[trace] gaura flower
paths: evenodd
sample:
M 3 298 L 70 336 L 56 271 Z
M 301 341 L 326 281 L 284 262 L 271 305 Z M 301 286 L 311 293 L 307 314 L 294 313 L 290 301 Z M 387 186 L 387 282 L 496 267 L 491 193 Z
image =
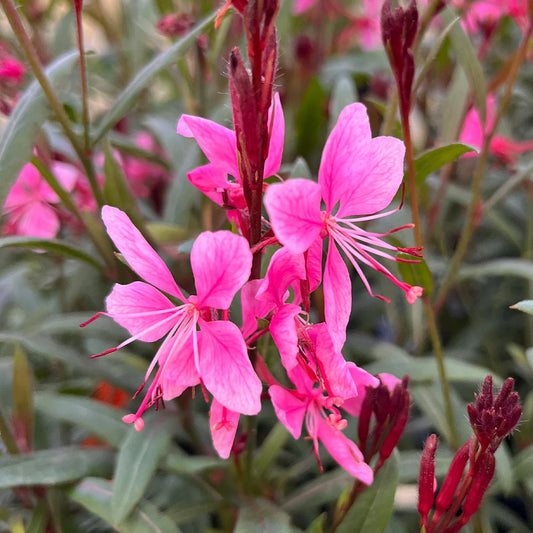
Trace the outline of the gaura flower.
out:
M 320 464 L 318 441 L 322 442 L 332 457 L 346 470 L 352 475 L 367 485 L 373 482 L 373 472 L 369 465 L 364 462 L 363 455 L 355 443 L 346 437 L 342 432 L 348 422 L 342 418 L 337 406 L 343 402 L 341 398 L 325 396 L 321 387 L 316 388 L 311 380 L 301 367 L 295 367 L 289 374 L 291 381 L 296 385 L 296 390 L 290 389 L 274 384 L 269 387 L 269 392 L 276 414 L 281 422 L 288 430 L 295 439 L 299 439 L 304 421 L 309 435 L 313 442 L 314 452 Z
M 420 249 L 400 249 L 383 241 L 382 237 L 411 225 L 404 226 L 380 235 L 364 230 L 355 224 L 387 216 L 393 212 L 378 213 L 391 202 L 403 179 L 403 160 L 405 149 L 401 141 L 392 137 L 372 137 L 365 107 L 357 103 L 348 106 L 343 110 L 325 145 L 319 170 L 318 183 L 303 179 L 292 179 L 282 184 L 271 185 L 267 190 L 264 201 L 275 235 L 281 243 L 294 253 L 302 253 L 310 249 L 315 240 L 329 237 L 328 250 L 323 279 L 326 321 L 334 340 L 335 348 L 340 351 L 345 339 L 345 332 L 351 308 L 351 285 L 348 270 L 339 252 L 341 250 L 356 270 L 371 296 L 372 291 L 360 264 L 364 264 L 382 273 L 405 292 L 407 301 L 412 304 L 423 292 L 422 287 L 412 286 L 399 280 L 373 256 L 383 257 L 395 261 L 399 260 L 382 249 L 397 250 L 419 256 Z M 326 209 L 320 208 L 323 200 Z
M 60 199 L 33 165 L 28 163 L 23 168 L 7 197 L 3 209 L 3 213 L 6 217 L 7 221 L 4 231 L 7 234 L 12 234 L 45 238 L 52 238 L 56 236 L 60 227 L 60 221 L 55 204 L 59 203 Z M 52 167 L 58 181 L 67 192 L 72 191 L 78 175 L 65 163 L 56 162 Z
M 251 270 L 252 256 L 246 240 L 227 231 L 204 232 L 196 239 L 191 252 L 191 262 L 197 293 L 186 298 L 175 282 L 166 265 L 123 212 L 113 207 L 103 206 L 102 217 L 109 235 L 129 265 L 144 281 L 126 285 L 116 284 L 106 301 L 107 313 L 98 313 L 111 317 L 133 335 L 116 347 L 96 356 L 101 356 L 115 351 L 137 340 L 153 342 L 166 336 L 151 363 L 146 374 L 145 383 L 157 365 L 157 371 L 137 412 L 123 417 L 124 422 L 133 423 L 139 432 L 143 426 L 141 416 L 147 407 L 161 399 L 165 401 L 177 397 L 187 388 L 201 383 L 224 408 L 247 415 L 257 414 L 260 410 L 261 382 L 253 370 L 242 335 L 235 324 L 227 320 L 227 311 L 235 294 L 248 278 Z M 223 310 L 223 320 L 218 320 L 219 309 Z
M 218 205 L 225 205 L 240 209 L 246 206 L 244 198 L 237 153 L 237 145 L 235 132 L 210 120 L 189 115 L 182 115 L 177 125 L 177 133 L 186 137 L 194 137 L 210 163 L 195 169 L 188 173 L 188 180 Z M 265 178 L 276 174 L 279 170 L 281 163 L 284 139 L 285 126 L 283 112 L 278 93 L 273 98 L 273 105 L 269 108 L 270 142 L 268 156 L 265 161 L 264 172 Z

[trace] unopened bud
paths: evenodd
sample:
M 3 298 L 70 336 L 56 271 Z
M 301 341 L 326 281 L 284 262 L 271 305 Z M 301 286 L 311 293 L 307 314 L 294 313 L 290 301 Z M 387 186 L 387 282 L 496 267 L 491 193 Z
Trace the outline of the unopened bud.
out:
M 428 437 L 425 445 L 420 464 L 419 485 L 419 492 L 418 511 L 420 515 L 420 520 L 421 527 L 427 526 L 428 515 L 433 505 L 436 486 L 435 473 L 435 457 L 438 445 L 437 435 L 433 434 Z

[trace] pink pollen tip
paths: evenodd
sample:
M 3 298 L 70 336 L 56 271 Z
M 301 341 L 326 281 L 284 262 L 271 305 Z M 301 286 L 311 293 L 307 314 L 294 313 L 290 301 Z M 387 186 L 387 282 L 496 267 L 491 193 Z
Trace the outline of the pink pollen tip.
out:
M 98 354 L 93 355 L 92 354 L 91 359 L 101 357 L 113 352 L 117 351 L 117 348 L 115 347 Z
M 412 286 L 406 293 L 406 298 L 409 304 L 414 304 L 417 299 L 417 298 L 421 297 L 424 291 L 425 290 L 421 287 L 417 286 Z
M 139 432 L 143 429 L 144 425 L 144 421 L 138 415 L 134 414 L 129 414 L 122 417 L 122 421 L 129 424 L 133 423 L 137 432 Z
M 96 320 L 101 314 L 102 313 L 98 312 L 92 317 L 88 320 L 87 321 L 80 324 L 79 327 L 84 327 Z

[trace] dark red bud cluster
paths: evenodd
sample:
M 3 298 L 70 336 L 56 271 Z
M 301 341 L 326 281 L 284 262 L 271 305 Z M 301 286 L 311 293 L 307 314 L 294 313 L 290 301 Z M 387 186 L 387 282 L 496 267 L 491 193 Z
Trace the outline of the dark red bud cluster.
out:
M 411 399 L 408 389 L 408 376 L 405 376 L 401 383 L 397 384 L 392 391 L 382 383 L 376 388 L 368 387 L 360 412 L 358 429 L 359 447 L 363 451 L 365 462 L 369 462 L 374 455 L 379 454 L 379 458 L 375 469 L 376 473 L 392 453 L 400 438 L 403 433 L 409 417 Z M 374 424 L 372 430 L 369 429 L 374 418 Z
M 467 407 L 470 423 L 483 450 L 488 448 L 493 454 L 504 438 L 514 430 L 520 419 L 522 412 L 522 408 L 519 404 L 519 397 L 517 392 L 513 391 L 514 381 L 511 377 L 507 379 L 494 400 L 493 391 L 492 376 L 488 375 L 485 381 L 480 394 L 476 396 L 476 405 L 470 403 Z
M 406 116 L 409 111 L 411 103 L 411 94 L 415 68 L 413 46 L 418 28 L 418 12 L 415 0 L 411 0 L 407 10 L 399 6 L 392 10 L 390 0 L 386 0 L 383 5 L 381 15 L 381 24 L 382 38 L 398 88 L 401 113 Z
M 193 18 L 187 13 L 178 12 L 178 13 L 169 14 L 159 20 L 156 26 L 158 31 L 162 34 L 170 38 L 176 38 L 185 34 L 194 24 Z
M 421 461 L 419 483 L 419 509 L 421 527 L 428 533 L 455 533 L 465 526 L 478 509 L 495 472 L 495 452 L 501 442 L 517 425 L 521 415 L 521 408 L 518 404 L 518 394 L 512 390 L 514 381 L 510 378 L 506 381 L 495 400 L 492 387 L 492 377 L 488 376 L 483 385 L 482 392 L 477 397 L 476 405 L 469 404 L 468 409 L 470 419 L 475 435 L 460 448 L 455 455 L 440 490 L 435 498 L 436 481 L 434 476 L 437 439 L 435 435 L 431 435 L 426 442 Z

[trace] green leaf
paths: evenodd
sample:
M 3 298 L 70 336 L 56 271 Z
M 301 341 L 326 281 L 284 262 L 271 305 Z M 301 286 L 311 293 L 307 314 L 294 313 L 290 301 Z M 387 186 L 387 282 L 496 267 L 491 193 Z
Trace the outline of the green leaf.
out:
M 114 526 L 114 530 L 125 533 L 179 533 L 177 526 L 166 516 L 157 510 L 155 506 L 145 501 L 140 503 L 138 507 L 131 516 L 116 526 L 112 518 L 112 483 L 104 479 L 92 478 L 86 478 L 73 487 L 66 490 L 67 495 L 74 501 L 83 506 L 95 515 L 101 518 L 110 525 Z
M 30 450 L 32 448 L 33 438 L 34 418 L 33 395 L 33 374 L 28 362 L 26 355 L 20 346 L 16 344 L 13 366 L 13 411 L 12 415 L 14 426 L 23 431 L 23 435 Z
M 495 454 L 496 464 L 496 476 L 499 486 L 506 497 L 510 496 L 516 483 L 512 466 L 512 455 L 506 442 L 503 442 L 497 450 Z
M 9 237 L 0 237 L 0 249 L 6 247 L 16 247 L 44 250 L 51 253 L 81 260 L 99 269 L 102 268 L 101 264 L 88 254 L 62 241 L 55 239 L 47 239 L 34 237 L 18 236 L 13 236 Z
M 458 65 L 455 69 L 444 100 L 441 107 L 441 121 L 439 125 L 440 138 L 442 143 L 448 144 L 456 141 L 460 133 L 460 130 L 463 123 L 469 92 L 468 87 L 468 81 L 462 68 Z
M 180 474 L 190 474 L 200 472 L 207 469 L 214 468 L 220 468 L 226 466 L 227 462 L 217 457 L 190 456 L 178 451 L 175 447 L 165 458 L 163 463 L 162 468 L 168 471 Z
M 115 159 L 109 144 L 106 144 L 105 148 L 104 171 L 105 180 L 103 190 L 105 199 L 107 204 L 119 208 L 127 214 L 137 228 L 141 230 L 144 226 L 144 220 L 139 211 L 136 203 L 121 167 Z
M 512 309 L 516 309 L 523 312 L 533 315 L 533 300 L 523 300 L 509 307 Z
M 355 102 L 358 100 L 357 88 L 351 76 L 344 75 L 336 82 L 331 96 L 330 105 L 329 128 L 329 132 L 333 129 L 341 112 L 346 106 Z
M 180 243 L 190 237 L 190 233 L 184 228 L 175 224 L 157 223 L 148 223 L 146 226 L 149 232 L 160 245 L 167 245 Z
M 117 524 L 123 521 L 141 498 L 147 486 L 154 474 L 160 460 L 167 451 L 170 444 L 171 435 L 170 426 L 176 422 L 172 418 L 159 416 L 146 417 L 144 429 L 138 433 L 133 425 L 129 428 L 129 433 L 120 449 L 114 476 L 112 503 L 112 512 L 113 524 Z
M 317 517 L 310 525 L 305 531 L 305 533 L 323 533 L 325 528 L 325 524 L 327 515 L 326 513 L 323 513 Z
M 418 286 L 424 288 L 424 295 L 428 296 L 432 294 L 433 290 L 433 281 L 431 272 L 427 264 L 423 258 L 416 258 L 417 263 L 398 261 L 398 268 L 404 281 L 413 286 Z M 398 254 L 398 259 L 402 258 L 411 261 L 414 259 L 411 255 L 404 253 Z
M 486 109 L 487 89 L 483 69 L 479 61 L 470 39 L 463 29 L 460 24 L 454 24 L 450 30 L 450 39 L 452 47 L 457 55 L 458 60 L 468 79 L 473 95 L 475 104 L 480 116 L 482 124 L 484 124 L 486 115 Z M 445 24 L 451 24 L 457 17 L 455 13 L 447 7 L 441 11 L 441 17 Z
M 533 281 L 533 265 L 532 260 L 517 258 L 511 259 L 497 259 L 476 265 L 466 265 L 460 269 L 458 276 L 459 280 L 472 279 L 477 279 L 490 276 L 501 276 L 508 277 L 510 276 L 523 278 L 529 281 Z
M 427 176 L 439 169 L 447 163 L 452 162 L 465 153 L 478 151 L 475 147 L 461 143 L 453 143 L 444 146 L 429 150 L 418 156 L 415 160 L 415 173 L 417 185 L 423 183 Z
M 312 175 L 307 163 L 304 158 L 298 157 L 295 161 L 291 169 L 290 174 L 290 178 L 301 178 L 312 179 Z
M 238 519 L 233 533 L 291 533 L 290 519 L 289 515 L 270 501 L 262 499 L 245 500 L 240 507 Z
M 35 409 L 42 414 L 73 424 L 84 429 L 116 447 L 120 446 L 127 432 L 128 426 L 120 420 L 125 413 L 111 407 L 101 402 L 78 396 L 64 394 L 38 393 L 35 396 Z
M 185 53 L 191 45 L 195 44 L 197 38 L 200 34 L 205 33 L 210 24 L 214 21 L 216 15 L 215 11 L 194 27 L 187 35 L 176 42 L 167 50 L 157 55 L 137 73 L 134 78 L 120 94 L 111 109 L 106 113 L 92 137 L 92 143 L 95 144 L 101 140 L 104 136 L 130 109 L 136 102 L 139 94 L 143 90 L 152 82 L 152 78 L 162 70 L 170 65 Z
M 32 514 L 31 520 L 26 530 L 26 533 L 44 533 L 46 527 L 48 523 L 49 517 L 46 500 L 44 498 L 40 498 Z
M 337 529 L 337 533 L 382 533 L 386 528 L 393 511 L 394 498 L 399 478 L 399 473 L 397 453 L 394 453 L 387 461 L 375 478 L 371 486 L 367 487 L 358 497 Z
M 259 479 L 264 477 L 269 467 L 274 461 L 285 444 L 289 436 L 289 432 L 287 430 L 282 424 L 278 422 L 269 433 L 255 457 L 253 463 L 253 468 L 255 476 Z
M 0 489 L 20 486 L 37 485 L 52 485 L 74 481 L 89 475 L 105 476 L 111 473 L 114 457 L 114 453 L 110 450 L 91 448 L 66 447 L 47 450 L 37 451 L 30 454 L 0 457 Z
M 47 101 L 37 80 L 34 80 L 22 95 L 10 116 L 7 124 L 0 135 L 0 205 L 4 204 L 5 198 L 24 165 L 31 159 L 33 148 L 41 126 L 51 113 Z M 53 88 L 57 90 L 66 84 L 66 80 L 72 75 L 72 70 L 79 57 L 79 53 L 76 49 L 60 57 L 47 68 L 45 72 Z

